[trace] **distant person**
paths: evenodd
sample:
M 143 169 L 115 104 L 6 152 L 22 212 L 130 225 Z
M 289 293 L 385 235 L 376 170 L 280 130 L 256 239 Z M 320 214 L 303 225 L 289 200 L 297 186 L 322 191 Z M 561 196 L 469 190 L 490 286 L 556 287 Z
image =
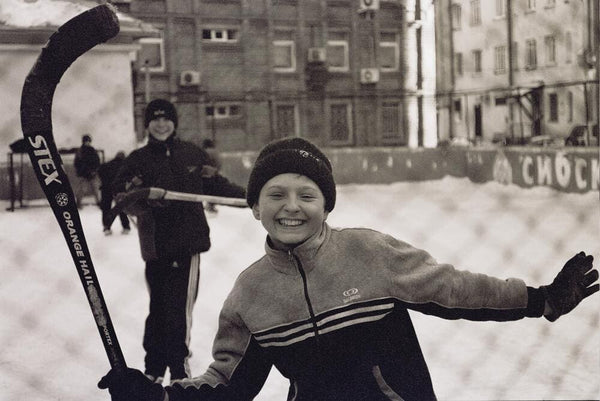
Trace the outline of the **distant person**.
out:
M 103 231 L 105 235 L 112 235 L 111 225 L 112 227 L 112 222 L 109 217 L 109 213 L 113 203 L 114 194 L 112 188 L 112 184 L 116 177 L 122 165 L 125 158 L 125 152 L 119 151 L 111 161 L 102 164 L 98 169 L 98 173 L 101 183 L 101 196 L 100 207 L 102 211 L 102 215 Z M 126 213 L 122 211 L 118 214 L 122 228 L 122 233 L 127 235 L 130 231 L 130 222 Z
M 216 172 L 219 172 L 221 167 L 221 159 L 220 152 L 217 150 L 215 141 L 211 139 L 207 138 L 202 141 L 202 147 L 206 152 L 210 156 L 209 165 L 214 167 L 216 170 Z M 214 203 L 208 202 L 204 203 L 205 210 L 211 213 L 218 213 L 217 209 Z
M 200 254 L 210 249 L 209 226 L 201 203 L 178 201 L 141 201 L 131 206 L 128 210 L 137 217 L 137 227 L 150 297 L 149 313 L 146 321 L 143 344 L 145 351 L 145 374 L 154 381 L 161 382 L 168 367 L 172 380 L 187 378 L 191 375 L 188 360 L 190 356 L 189 346 L 193 307 L 197 296 L 200 270 Z M 232 183 L 217 173 L 205 151 L 193 143 L 180 140 L 176 132 L 178 118 L 175 106 L 167 100 L 155 99 L 148 104 L 145 111 L 145 124 L 148 134 L 148 143 L 126 157 L 112 187 L 117 193 L 147 187 L 158 187 L 173 191 L 241 198 L 245 198 L 245 189 Z
M 99 181 L 97 176 L 97 172 L 101 162 L 97 151 L 92 145 L 92 137 L 88 134 L 82 135 L 82 144 L 77 150 L 75 154 L 74 165 L 76 173 L 77 179 L 75 186 L 75 196 L 78 209 L 83 206 L 83 199 L 86 194 L 92 194 L 96 202 L 96 206 L 100 204 L 99 189 Z
M 296 137 L 270 142 L 259 154 L 250 175 L 247 187 L 247 202 L 267 233 L 263 256 L 240 273 L 222 307 L 212 350 L 214 359 L 204 374 L 191 379 L 173 382 L 165 388 L 151 381 L 136 369 L 111 370 L 99 383 L 99 388 L 108 388 L 114 401 L 125 400 L 131 401 L 252 400 L 257 396 L 274 366 L 290 381 L 287 400 L 308 401 L 432 401 L 436 399 L 432 381 L 409 312 L 418 312 L 446 319 L 464 319 L 476 321 L 512 321 L 543 316 L 551 322 L 572 311 L 582 300 L 598 291 L 598 271 L 593 268 L 593 256 L 580 252 L 567 261 L 552 283 L 534 289 L 518 278 L 499 278 L 459 269 L 437 261 L 428 253 L 392 236 L 367 228 L 332 228 L 325 222 L 336 204 L 336 188 L 330 161 L 314 144 Z M 573 333 L 586 328 L 573 326 Z

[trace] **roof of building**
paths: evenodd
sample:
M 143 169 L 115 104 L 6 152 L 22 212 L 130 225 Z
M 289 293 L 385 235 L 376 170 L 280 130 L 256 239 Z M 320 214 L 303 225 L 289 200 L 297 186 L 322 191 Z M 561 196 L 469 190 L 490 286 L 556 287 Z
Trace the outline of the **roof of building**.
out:
M 98 5 L 96 1 L 80 0 L 2 0 L 0 3 L 0 30 L 48 30 L 53 31 L 70 19 L 81 13 Z M 121 28 L 122 33 L 135 36 L 157 36 L 159 31 L 151 25 L 122 12 L 117 12 Z

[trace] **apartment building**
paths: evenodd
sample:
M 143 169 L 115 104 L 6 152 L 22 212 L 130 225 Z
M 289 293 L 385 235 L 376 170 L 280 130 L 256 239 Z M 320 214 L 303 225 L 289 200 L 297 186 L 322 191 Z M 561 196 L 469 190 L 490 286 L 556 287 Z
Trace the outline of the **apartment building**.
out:
M 199 143 L 205 138 L 215 139 L 221 150 L 253 150 L 275 138 L 300 135 L 328 147 L 394 146 L 436 146 L 434 90 L 435 57 L 422 57 L 424 47 L 434 49 L 432 2 L 418 0 L 122 0 L 113 2 L 120 8 L 160 29 L 162 37 L 144 39 L 133 66 L 136 117 L 139 140 L 143 136 L 142 111 L 148 100 L 159 97 L 170 99 L 177 105 L 180 115 L 178 133 L 184 138 Z M 422 71 L 431 71 L 425 78 Z
M 597 145 L 598 109 L 598 62 L 595 56 L 598 51 L 598 0 L 436 0 L 436 27 L 438 126 L 440 138 L 463 138 L 477 142 L 530 143 L 532 137 L 550 137 L 562 142 L 572 133 L 579 130 L 581 143 Z

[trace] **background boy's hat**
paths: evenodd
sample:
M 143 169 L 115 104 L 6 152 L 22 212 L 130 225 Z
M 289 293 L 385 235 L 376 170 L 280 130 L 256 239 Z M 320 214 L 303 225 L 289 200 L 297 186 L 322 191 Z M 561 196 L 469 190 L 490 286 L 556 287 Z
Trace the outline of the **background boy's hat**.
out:
M 257 202 L 261 190 L 265 183 L 276 175 L 287 173 L 296 173 L 308 177 L 316 183 L 325 197 L 325 210 L 329 212 L 334 208 L 336 199 L 336 190 L 330 161 L 315 145 L 303 138 L 295 137 L 277 140 L 267 144 L 259 154 L 250 175 L 247 187 L 247 202 L 251 208 Z
M 145 127 L 148 127 L 150 122 L 154 119 L 161 117 L 164 117 L 170 120 L 174 123 L 175 128 L 177 127 L 178 119 L 177 113 L 174 105 L 170 102 L 166 100 L 162 99 L 155 99 L 150 102 L 147 106 L 145 112 Z

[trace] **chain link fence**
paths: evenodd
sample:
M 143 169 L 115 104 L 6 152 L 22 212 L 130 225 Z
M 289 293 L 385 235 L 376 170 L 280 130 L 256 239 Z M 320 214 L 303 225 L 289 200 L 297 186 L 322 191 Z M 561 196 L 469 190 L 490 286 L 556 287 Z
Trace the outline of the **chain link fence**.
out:
M 475 184 L 464 178 L 445 178 L 441 180 L 406 183 L 338 186 L 339 200 L 328 221 L 335 227 L 364 226 L 380 230 L 429 251 L 438 261 L 503 278 L 520 277 L 533 287 L 550 283 L 567 259 L 582 249 L 600 259 L 598 192 L 567 194 L 548 188 L 521 189 L 513 185 Z M 0 400 L 109 400 L 108 393 L 96 389 L 96 383 L 109 367 L 86 300 L 57 223 L 44 201 L 33 202 L 23 209 L 0 214 L 2 229 L 0 240 L 5 262 L 1 266 L 0 307 L 2 354 L 0 361 Z M 584 301 L 575 311 L 552 324 L 541 318 L 506 323 L 450 321 L 411 312 L 439 399 L 444 400 L 563 399 L 600 399 L 600 332 L 599 327 L 600 295 Z M 194 374 L 201 374 L 211 360 L 211 344 L 216 330 L 218 312 L 237 275 L 263 253 L 264 230 L 247 209 L 220 207 L 217 213 L 209 215 L 213 248 L 202 257 L 200 294 L 194 311 L 191 346 L 194 354 L 190 362 Z M 99 209 L 90 203 L 80 211 L 90 251 L 128 365 L 143 368 L 142 333 L 148 306 L 148 298 L 135 228 L 129 235 L 121 235 L 118 220 L 113 225 L 114 236 L 103 237 Z M 287 382 L 274 369 L 257 401 L 285 400 L 287 392 Z

